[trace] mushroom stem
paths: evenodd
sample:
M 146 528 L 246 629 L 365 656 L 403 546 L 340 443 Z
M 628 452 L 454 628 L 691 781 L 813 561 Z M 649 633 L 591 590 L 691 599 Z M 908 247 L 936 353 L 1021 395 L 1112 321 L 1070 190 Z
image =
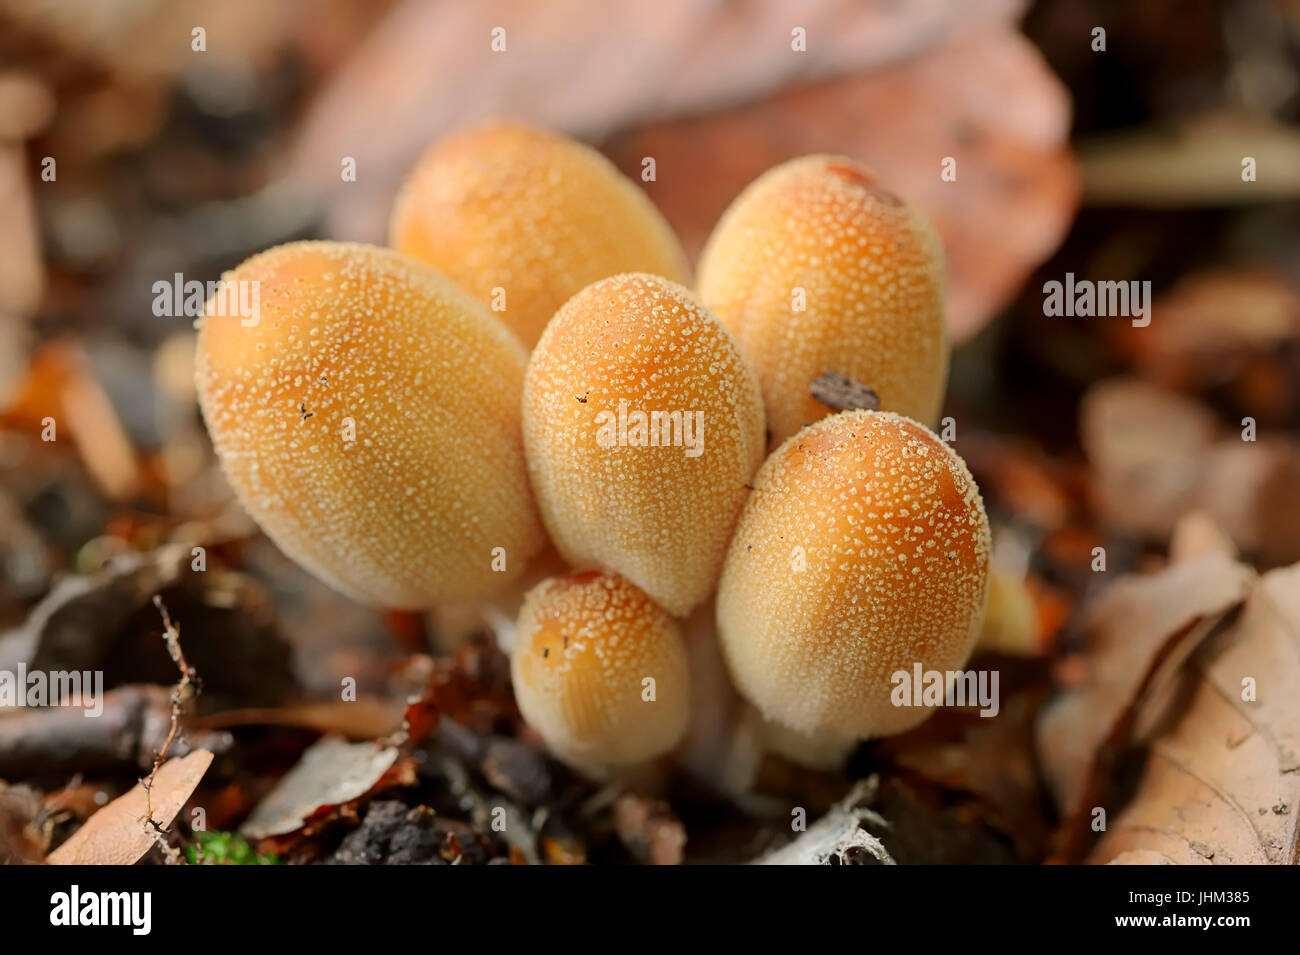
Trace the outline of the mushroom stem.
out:
M 820 771 L 837 771 L 842 769 L 860 740 L 828 732 L 802 732 L 771 720 L 763 720 L 761 724 L 762 740 L 769 751 L 805 768 Z
M 491 634 L 498 647 L 508 655 L 513 650 L 516 640 L 516 622 L 527 593 L 548 578 L 562 576 L 570 572 L 569 566 L 548 542 L 541 553 L 530 561 L 519 577 L 500 590 L 478 600 L 451 602 L 440 605 L 431 612 L 432 628 L 438 648 L 448 652 L 453 651 L 471 637 L 484 632 Z
M 763 753 L 761 718 L 740 696 L 731 681 L 717 636 L 715 604 L 710 600 L 682 623 L 691 675 L 691 698 L 690 719 L 685 737 L 675 756 L 688 774 L 712 791 L 728 796 L 737 797 L 752 791 L 760 767 Z

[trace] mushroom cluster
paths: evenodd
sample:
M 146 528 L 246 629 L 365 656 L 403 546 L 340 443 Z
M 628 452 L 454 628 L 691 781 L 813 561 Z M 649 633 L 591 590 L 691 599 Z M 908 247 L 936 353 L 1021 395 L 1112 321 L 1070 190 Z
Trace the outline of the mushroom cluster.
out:
M 679 242 L 648 198 L 591 149 L 550 133 L 501 123 L 453 135 L 434 145 L 413 171 L 392 212 L 391 249 L 335 242 L 296 242 L 254 256 L 223 279 L 254 286 L 252 314 L 229 315 L 215 295 L 199 324 L 197 380 L 202 412 L 229 480 L 243 505 L 284 552 L 341 592 L 379 607 L 431 610 L 480 602 L 499 625 L 503 602 L 517 619 L 497 632 L 509 651 L 520 714 L 556 757 L 593 778 L 627 772 L 674 752 L 687 765 L 721 749 L 701 742 L 694 709 L 715 735 L 738 710 L 769 748 L 809 764 L 833 764 L 856 740 L 904 731 L 931 712 L 893 703 L 891 673 L 963 667 L 979 632 L 988 588 L 989 528 L 977 487 L 959 456 L 928 429 L 941 410 L 948 361 L 940 248 L 924 218 L 849 158 L 812 156 L 777 167 L 741 193 L 708 242 L 694 291 Z M 812 384 L 833 373 L 878 399 L 882 410 L 828 407 Z

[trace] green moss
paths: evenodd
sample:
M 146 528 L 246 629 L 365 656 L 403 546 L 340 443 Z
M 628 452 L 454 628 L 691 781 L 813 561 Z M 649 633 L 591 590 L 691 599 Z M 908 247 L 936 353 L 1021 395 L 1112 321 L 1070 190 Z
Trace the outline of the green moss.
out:
M 234 833 L 220 832 L 196 832 L 192 843 L 186 847 L 186 855 L 190 864 L 217 865 L 277 865 L 281 862 L 276 856 L 257 853 L 244 838 Z

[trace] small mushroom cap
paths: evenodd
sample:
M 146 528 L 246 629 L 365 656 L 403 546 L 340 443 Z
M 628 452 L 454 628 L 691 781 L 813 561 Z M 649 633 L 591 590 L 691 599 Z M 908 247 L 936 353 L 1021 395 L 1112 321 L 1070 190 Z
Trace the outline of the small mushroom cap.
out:
M 196 379 L 202 412 L 228 478 L 246 509 L 283 551 L 338 590 L 364 602 L 392 608 L 421 608 L 491 592 L 516 575 L 544 541 L 527 478 L 518 413 L 526 355 L 516 340 L 480 303 L 429 267 L 387 249 L 333 242 L 298 242 L 263 251 L 224 276 L 232 303 L 239 288 L 258 305 L 247 320 L 214 296 L 199 326 Z
M 644 271 L 687 283 L 689 268 L 677 237 L 646 195 L 598 152 L 573 140 L 517 124 L 495 123 L 450 135 L 431 146 L 410 175 L 395 204 L 390 225 L 391 245 L 439 268 L 481 300 L 493 307 L 494 289 L 504 289 L 504 321 L 530 349 L 556 310 L 571 296 L 593 281 L 621 272 Z
M 714 590 L 730 536 L 747 494 L 746 483 L 761 462 L 765 439 L 762 406 L 756 382 L 728 332 L 685 288 L 654 276 L 630 273 L 601 280 L 581 291 L 558 311 L 532 355 L 525 384 L 523 420 L 529 470 L 543 519 L 560 553 L 575 568 L 600 567 L 627 577 L 673 615 L 682 617 Z
M 557 756 L 577 768 L 595 774 L 639 764 L 670 751 L 682 737 L 687 727 L 690 689 L 686 645 L 677 624 L 642 591 L 621 577 L 595 571 L 545 581 L 528 594 L 520 614 L 512 660 L 512 678 L 521 713 Z
M 728 554 L 718 594 L 719 635 L 736 687 L 770 719 L 805 734 L 862 738 L 897 733 L 923 722 L 931 709 L 893 705 L 891 676 L 898 671 L 961 669 L 979 635 L 987 589 L 990 543 L 989 526 L 978 490 L 961 457 L 926 428 L 894 413 L 859 411 L 839 413 L 802 430 L 779 447 L 760 469 Z
M 943 250 L 931 227 L 917 211 L 881 186 L 869 169 L 846 157 L 815 155 L 792 160 L 769 171 L 746 188 L 724 214 L 707 243 L 699 262 L 698 289 L 701 299 L 733 333 L 760 380 L 774 445 L 831 410 L 809 395 L 809 384 L 825 372 L 838 372 L 876 390 L 882 408 L 934 425 L 942 407 L 949 353 L 944 307 Z

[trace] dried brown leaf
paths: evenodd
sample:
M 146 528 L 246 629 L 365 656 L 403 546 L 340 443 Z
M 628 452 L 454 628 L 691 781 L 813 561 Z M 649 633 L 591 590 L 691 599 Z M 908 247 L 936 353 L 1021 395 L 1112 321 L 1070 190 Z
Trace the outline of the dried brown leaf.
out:
M 1192 511 L 1182 517 L 1174 527 L 1169 546 L 1169 558 L 1172 563 L 1189 563 L 1215 554 L 1230 560 L 1238 559 L 1238 551 L 1233 541 L 1210 515 L 1203 511 Z
M 1239 622 L 1231 631 L 1206 645 L 1196 659 L 1197 681 L 1189 702 L 1176 724 L 1152 743 L 1143 779 L 1133 800 L 1111 824 L 1089 858 L 1094 862 L 1169 861 L 1192 864 L 1297 864 L 1300 857 L 1300 564 L 1268 573 L 1255 584 Z M 1255 699 L 1244 700 L 1246 679 L 1254 681 Z
M 880 742 L 878 751 L 901 767 L 951 792 L 969 793 L 977 799 L 982 821 L 1007 836 L 1015 845 L 1022 860 L 1035 862 L 1043 856 L 1050 828 L 1041 808 L 1042 794 L 1034 752 L 1033 725 L 1044 693 L 1036 689 L 1005 696 L 997 718 L 986 719 L 969 713 L 946 713 L 948 726 L 954 727 L 938 739 L 923 731 Z
M 63 434 L 70 436 L 84 466 L 102 494 L 111 500 L 126 500 L 140 488 L 140 473 L 135 450 L 123 424 L 104 389 L 94 374 L 84 348 L 71 338 L 47 343 L 34 355 L 24 377 L 13 390 L 8 404 L 0 410 L 0 422 L 41 435 L 53 417 L 57 436 Z M 0 273 L 0 285 L 15 280 Z M 3 187 L 0 183 L 0 202 L 4 202 Z M 10 252 L 0 247 L 0 255 Z
M 25 785 L 9 785 L 0 780 L 0 865 L 37 864 L 44 861 L 50 838 L 49 813 L 42 805 L 42 801 L 38 792 Z
M 1199 403 L 1138 380 L 1113 379 L 1094 386 L 1085 396 L 1080 407 L 1080 438 L 1092 467 L 1094 502 L 1105 522 L 1139 537 L 1162 538 L 1168 535 L 1179 517 L 1194 507 L 1204 457 L 1215 439 L 1216 422 L 1212 414 Z
M 213 760 L 213 754 L 205 750 L 196 750 L 185 757 L 169 760 L 156 773 L 150 793 L 140 784 L 111 802 L 93 816 L 62 845 L 48 856 L 50 864 L 86 865 L 91 864 L 128 865 L 136 863 L 156 842 L 158 836 L 152 824 L 167 827 L 191 796 Z M 146 819 L 146 804 L 152 801 L 153 819 Z
M 1300 282 L 1281 272 L 1256 267 L 1195 272 L 1153 303 L 1151 325 L 1137 328 L 1125 324 L 1118 336 L 1145 378 L 1177 390 L 1201 390 L 1228 385 L 1242 398 L 1246 379 L 1283 344 L 1300 339 Z
M 1015 515 L 1018 521 L 1046 531 L 1056 531 L 1068 522 L 1074 509 L 1075 485 L 1079 479 L 1080 466 L 1051 457 L 1034 441 L 974 431 L 960 437 L 958 449 L 976 476 L 983 492 Z
M 401 727 L 404 709 L 402 704 L 379 697 L 362 696 L 353 701 L 307 701 L 293 702 L 280 707 L 252 708 L 225 711 L 197 719 L 194 724 L 200 729 L 226 729 L 238 726 L 260 725 L 289 727 L 313 730 L 326 734 L 336 734 L 354 740 L 370 740 L 389 735 Z
M 7 69 L 0 73 L 0 141 L 22 141 L 37 135 L 47 126 L 55 111 L 54 97 L 47 85 L 35 74 L 24 70 Z
M 1214 518 L 1238 546 L 1267 565 L 1286 564 L 1300 559 L 1300 448 L 1300 444 L 1279 436 L 1265 436 L 1249 443 L 1232 436 L 1216 444 L 1198 464 L 1199 477 L 1195 503 Z
M 1011 29 L 986 29 L 965 34 L 958 40 L 901 63 L 812 86 L 789 89 L 767 99 L 706 116 L 653 124 L 610 143 L 607 152 L 627 172 L 637 175 L 643 156 L 655 156 L 659 180 L 646 188 L 681 236 L 688 252 L 698 251 L 721 213 L 742 187 L 775 164 L 805 153 L 841 153 L 865 162 L 896 192 L 917 205 L 935 225 L 947 257 L 947 309 L 950 334 L 959 342 L 970 337 L 1019 290 L 1030 271 L 1056 248 L 1071 223 L 1078 199 L 1077 175 L 1066 142 L 1070 110 L 1068 96 L 1029 42 Z M 939 173 L 945 156 L 955 159 L 958 181 L 944 181 Z M 999 242 L 987 241 L 990 221 L 999 222 Z
M 1013 23 L 1024 5 L 1016 0 L 945 3 L 860 4 L 852 0 L 705 5 L 679 0 L 646 0 L 594 6 L 584 0 L 560 0 L 534 9 L 491 0 L 466 6 L 406 0 L 376 30 L 308 115 L 294 148 L 290 179 L 327 199 L 331 234 L 357 239 L 382 240 L 391 196 L 425 144 L 452 129 L 503 115 L 600 141 L 619 131 L 633 131 L 608 144 L 612 159 L 639 178 L 642 156 L 656 156 L 660 180 L 647 186 L 693 254 L 739 188 L 772 165 L 803 152 L 843 152 L 862 159 L 934 218 L 950 258 L 950 326 L 958 339 L 970 336 L 1058 244 L 1077 206 L 1078 176 L 1066 144 L 1070 119 L 1069 95 Z M 336 156 L 352 155 L 367 174 L 340 190 Z M 946 155 L 958 159 L 960 184 L 940 181 L 939 163 Z M 508 56 L 494 55 L 486 38 L 506 23 Z M 791 51 L 791 30 L 798 25 L 808 31 L 809 54 Z M 989 221 L 999 222 L 999 242 L 986 241 Z
M 45 287 L 45 276 L 35 209 L 25 151 L 22 143 L 8 142 L 0 137 L 0 211 L 0 289 L 0 313 L 27 317 L 39 304 Z
M 762 4 L 700 4 L 690 0 L 628 0 L 615 4 L 593 4 L 586 0 L 554 0 L 541 6 L 501 0 L 452 5 L 436 0 L 405 0 L 381 21 L 309 112 L 294 147 L 290 180 L 329 197 L 332 234 L 380 242 L 386 233 L 387 208 L 398 183 L 430 140 L 459 126 L 503 115 L 595 139 L 654 117 L 693 114 L 760 97 L 785 86 L 904 60 L 976 27 L 1008 23 L 1021 12 L 1023 0 L 984 0 L 960 3 L 861 4 L 855 0 L 779 0 Z M 367 173 L 346 189 L 338 189 L 338 156 L 351 155 Z M 803 25 L 817 54 L 802 55 L 791 51 L 791 29 Z M 491 30 L 506 27 L 507 55 L 491 50 Z M 1036 102 L 1026 89 L 1014 103 Z
M 250 838 L 258 839 L 287 835 L 301 829 L 309 822 L 362 798 L 395 780 L 390 773 L 398 764 L 401 754 L 399 748 L 374 742 L 350 743 L 336 737 L 325 737 L 305 751 L 300 760 L 257 807 L 241 829 Z
M 1172 678 L 1198 644 L 1244 599 L 1255 574 L 1248 567 L 1214 555 L 1195 562 L 1175 565 L 1156 575 L 1121 578 L 1091 607 L 1084 624 L 1089 637 L 1089 672 L 1086 682 L 1053 701 L 1040 716 L 1036 730 L 1037 749 L 1044 772 L 1065 821 L 1066 836 L 1076 834 L 1081 815 L 1095 804 L 1106 767 L 1122 747 L 1157 723 L 1168 703 Z
M 1113 379 L 1096 384 L 1084 397 L 1080 411 L 1080 440 L 1092 466 L 1092 499 L 1103 520 L 1117 530 L 1148 540 L 1167 540 L 1180 518 L 1195 510 L 1205 511 L 1240 548 L 1270 566 L 1300 560 L 1300 496 L 1294 492 L 1300 477 L 1300 443 L 1278 434 L 1260 434 L 1249 440 L 1230 430 L 1222 437 L 1216 418 L 1203 403 L 1138 379 Z
M 878 410 L 880 405 L 879 396 L 873 388 L 839 372 L 829 371 L 819 376 L 810 383 L 809 390 L 812 397 L 833 410 Z

